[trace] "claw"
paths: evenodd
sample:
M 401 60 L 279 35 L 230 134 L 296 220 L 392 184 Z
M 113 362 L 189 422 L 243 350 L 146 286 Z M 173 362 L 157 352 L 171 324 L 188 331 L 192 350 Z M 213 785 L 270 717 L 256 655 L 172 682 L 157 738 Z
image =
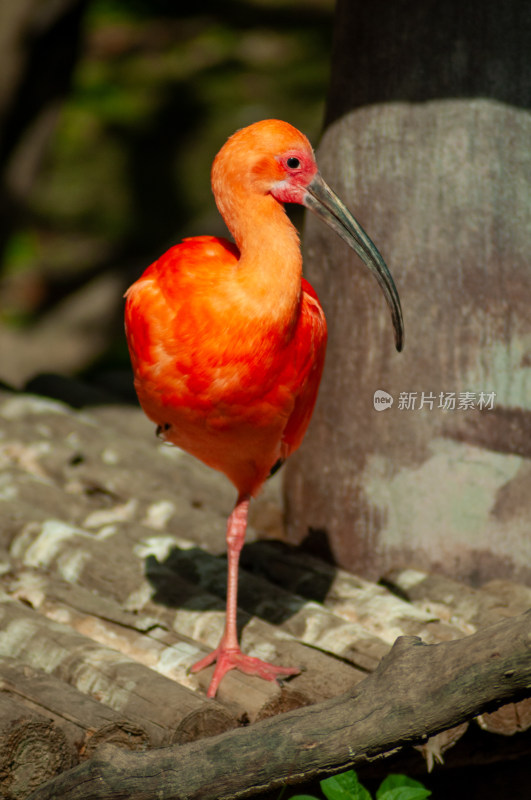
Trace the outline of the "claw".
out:
M 207 693 L 207 697 L 213 698 L 224 675 L 232 669 L 237 669 L 243 673 L 256 676 L 269 681 L 278 681 L 299 674 L 301 670 L 297 668 L 277 666 L 253 657 L 243 654 L 239 648 L 225 648 L 220 646 L 192 666 L 189 671 L 195 674 L 216 661 L 216 666 Z

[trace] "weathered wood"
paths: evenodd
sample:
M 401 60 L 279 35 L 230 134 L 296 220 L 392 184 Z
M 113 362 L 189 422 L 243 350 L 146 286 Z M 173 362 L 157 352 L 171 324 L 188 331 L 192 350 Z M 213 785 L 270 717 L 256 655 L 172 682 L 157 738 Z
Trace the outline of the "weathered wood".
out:
M 528 352 L 531 329 L 531 273 L 527 262 L 531 244 L 530 71 L 524 66 L 531 48 L 530 8 L 519 0 L 475 0 L 464 5 L 458 0 L 427 0 L 421 3 L 355 2 L 339 0 L 337 10 L 327 128 L 317 155 L 323 176 L 353 210 L 386 259 L 401 295 L 406 330 L 404 352 L 396 354 L 388 310 L 374 279 L 342 242 L 310 214 L 304 235 L 305 269 L 324 306 L 330 331 L 327 358 L 316 411 L 302 449 L 286 464 L 289 538 L 293 544 L 325 534 L 335 563 L 376 581 L 387 569 L 414 567 L 477 584 L 498 576 L 526 582 L 531 578 L 529 451 L 531 423 Z M 394 398 L 393 406 L 379 413 L 374 406 L 375 391 L 384 390 Z M 492 410 L 477 408 L 482 392 L 496 394 Z M 460 393 L 473 393 L 476 409 L 459 409 Z M 457 407 L 443 408 L 452 393 Z
M 0 485 L 2 517 L 0 541 L 12 551 L 0 555 L 0 586 L 41 613 L 143 663 L 149 681 L 153 668 L 201 692 L 210 672 L 186 677 L 184 667 L 217 642 L 224 622 L 225 563 L 212 555 L 224 550 L 225 514 L 233 500 L 206 470 L 174 449 L 159 446 L 146 422 L 132 409 L 98 408 L 86 415 L 38 398 L 8 395 L 5 401 L 0 391 L 0 465 L 5 468 Z M 341 694 L 376 667 L 395 633 L 420 633 L 428 642 L 451 638 L 473 629 L 462 617 L 458 625 L 437 621 L 436 608 L 396 598 L 390 591 L 299 553 L 283 558 L 275 546 L 251 541 L 242 554 L 250 570 L 241 572 L 250 607 L 238 615 L 244 649 L 266 659 L 304 667 L 304 672 L 282 688 L 232 672 L 224 680 L 217 699 L 241 721 L 252 721 Z M 526 718 L 519 704 L 482 716 L 479 722 L 489 730 L 521 731 Z M 509 582 L 488 588 L 511 614 L 523 605 L 530 591 Z M 460 727 L 422 743 L 421 750 L 430 764 L 464 730 Z M 289 629 L 314 644 L 346 653 L 363 671 L 293 639 Z M 146 732 L 136 735 L 119 727 L 114 729 L 119 742 L 154 744 Z M 64 688 L 65 703 L 77 691 L 58 677 L 44 675 Z M 82 698 L 119 719 L 124 715 L 83 694 Z M 449 620 L 458 609 L 441 604 L 440 616 Z M 274 625 L 252 615 L 253 611 L 269 616 Z M 94 733 L 82 755 L 99 741 Z M 123 723 L 139 728 L 143 719 Z M 102 739 L 113 735 L 102 725 Z M 266 573 L 268 582 L 255 577 Z M 141 466 L 149 461 L 149 473 Z
M 451 616 L 455 623 L 470 631 L 502 619 L 514 616 L 531 607 L 531 588 L 512 584 L 513 589 L 510 597 L 498 595 L 493 589 L 497 584 L 488 591 L 464 585 L 446 576 L 428 574 L 415 570 L 391 570 L 386 576 L 386 581 L 397 589 L 403 596 L 420 607 L 431 610 L 441 616 Z
M 140 727 L 146 731 L 154 745 L 175 742 L 189 741 L 234 727 L 237 722 L 220 704 L 205 699 L 110 648 L 105 647 L 59 623 L 49 620 L 21 603 L 2 595 L 0 599 L 0 655 L 19 658 L 31 666 L 52 674 L 102 702 L 132 721 L 138 720 Z
M 79 760 L 76 748 L 65 736 L 64 732 L 49 719 L 28 708 L 0 690 L 0 792 L 4 800 L 21 800 L 44 781 L 74 766 Z
M 434 612 L 451 621 L 458 628 L 469 633 L 481 627 L 515 615 L 531 607 L 531 589 L 521 585 L 492 581 L 488 590 L 468 587 L 442 575 L 430 575 L 414 570 L 392 571 L 386 576 L 386 580 L 412 602 L 420 608 Z M 531 724 L 530 703 L 525 700 L 517 704 L 512 703 L 502 707 L 491 714 L 482 715 L 477 721 L 482 728 L 493 733 L 502 733 L 510 735 L 528 728 Z
M 382 587 L 317 559 L 299 550 L 294 550 L 277 542 L 255 542 L 242 552 L 242 562 L 246 567 L 266 576 L 268 580 L 277 585 L 308 598 L 320 601 L 337 616 L 361 624 L 368 632 L 391 644 L 399 635 L 419 635 L 427 644 L 459 638 L 464 634 L 458 627 L 439 621 L 437 616 L 398 597 Z M 468 725 L 462 725 L 429 739 L 420 749 L 430 771 L 435 761 L 443 763 L 443 754 L 458 741 L 467 729 Z
M 11 541 L 27 523 L 58 519 L 65 523 L 83 528 L 92 535 L 105 535 L 113 527 L 127 529 L 133 523 L 139 532 L 137 537 L 166 533 L 184 537 L 212 553 L 224 553 L 226 520 L 234 502 L 234 490 L 227 479 L 184 452 L 160 442 L 155 435 L 155 427 L 138 408 L 119 406 L 94 407 L 88 412 L 76 411 L 62 403 L 26 394 L 17 395 L 0 390 L 0 462 L 5 469 L 2 486 L 3 524 L 0 528 L 0 545 L 8 549 Z M 281 516 L 280 475 L 270 481 L 253 504 L 252 524 L 248 530 L 247 541 L 252 541 L 258 530 L 277 529 Z
M 10 554 L 26 565 L 54 570 L 65 580 L 90 589 L 115 600 L 130 610 L 141 610 L 160 619 L 160 613 L 168 620 L 169 612 L 150 603 L 151 597 L 172 607 L 170 626 L 186 635 L 209 646 L 216 646 L 223 628 L 226 573 L 226 562 L 201 550 L 189 541 L 164 534 L 148 536 L 143 528 L 130 523 L 126 531 L 118 527 L 94 536 L 82 528 L 48 518 L 44 523 L 30 523 L 12 540 Z M 247 653 L 270 660 L 287 658 L 295 666 L 286 634 L 345 658 L 363 670 L 373 669 L 389 646 L 357 624 L 343 621 L 315 603 L 308 603 L 253 576 L 246 576 L 243 569 L 240 573 L 240 604 L 247 614 L 241 614 L 241 623 L 245 625 L 241 641 Z M 296 644 L 297 658 L 303 657 L 302 667 L 317 657 Z M 260 616 L 272 624 L 252 624 L 249 615 Z M 294 689 L 301 681 L 296 677 L 292 682 Z M 335 671 L 332 661 L 327 671 Z
M 215 552 L 224 551 L 226 518 L 234 502 L 234 492 L 228 480 L 176 448 L 163 444 L 156 438 L 154 427 L 138 408 L 92 408 L 90 413 L 75 411 L 62 403 L 25 394 L 18 395 L 0 391 L 0 429 L 3 433 L 0 452 L 5 468 L 5 500 L 14 499 L 31 504 L 30 490 L 17 487 L 19 476 L 24 475 L 38 479 L 44 488 L 35 487 L 34 517 L 29 507 L 19 518 L 23 525 L 0 530 L 6 548 L 9 544 L 7 537 L 10 530 L 15 533 L 26 523 L 41 519 L 38 513 L 41 507 L 48 516 L 98 532 L 112 525 L 119 526 L 135 523 L 144 528 L 144 533 L 167 531 L 182 535 Z M 17 514 L 16 504 L 7 503 L 8 512 Z M 44 490 L 50 488 L 51 498 L 47 501 Z M 248 539 L 252 539 L 254 530 L 250 527 Z M 266 495 L 270 495 L 272 486 L 268 485 Z M 255 502 L 259 509 L 262 498 Z
M 412 636 L 399 639 L 376 671 L 346 694 L 316 706 L 297 710 L 215 738 L 181 747 L 130 755 L 113 749 L 57 778 L 33 793 L 30 800 L 46 800 L 59 796 L 66 800 L 128 798 L 132 800 L 181 800 L 224 800 L 241 797 L 351 765 L 459 724 L 487 708 L 528 693 L 531 680 L 531 616 L 531 611 L 514 619 L 495 624 L 467 638 L 434 645 L 425 645 Z
M 194 691 L 201 689 L 206 692 L 210 672 L 194 675 L 189 673 L 190 666 L 209 652 L 209 648 L 175 631 L 161 619 L 124 610 L 111 598 L 103 598 L 78 585 L 74 586 L 54 578 L 27 570 L 18 573 L 16 579 L 0 579 L 10 595 L 27 603 L 46 617 L 57 621 L 101 644 L 110 647 L 165 676 Z M 302 693 L 300 688 L 295 691 L 233 671 L 228 674 L 222 689 L 218 692 L 217 700 L 243 722 L 251 722 L 269 715 L 301 706 L 345 690 L 353 681 L 353 671 L 342 665 L 343 685 L 328 695 Z
M 0 690 L 3 695 L 10 697 L 23 708 L 35 711 L 53 722 L 54 726 L 59 729 L 81 758 L 91 757 L 98 746 L 109 743 L 129 749 L 146 749 L 151 743 L 147 732 L 137 724 L 125 718 L 111 708 L 79 691 L 64 681 L 41 670 L 35 669 L 16 659 L 1 657 L 0 662 Z
M 333 644 L 325 652 L 297 641 L 283 626 L 276 627 L 239 609 L 238 614 L 238 624 L 241 630 L 241 643 L 245 652 L 272 661 L 298 667 L 303 671 L 289 681 L 290 688 L 315 701 L 334 696 L 344 691 L 346 687 L 361 680 L 367 671 L 353 667 L 331 656 Z M 158 592 L 154 599 L 170 607 L 164 608 L 149 599 L 142 607 L 143 612 L 163 620 L 169 626 L 211 647 L 215 647 L 223 631 L 225 606 L 223 597 L 214 595 L 188 582 L 171 570 L 159 564 L 148 568 L 153 580 Z M 359 659 L 371 665 L 377 664 L 376 649 L 367 650 L 365 636 L 359 646 Z M 376 640 L 380 655 L 388 649 L 380 640 Z M 351 650 L 356 651 L 357 643 L 351 642 Z M 209 670 L 205 670 L 205 681 L 210 676 Z M 222 694 L 225 690 L 221 685 L 218 693 Z
M 362 670 L 373 670 L 380 659 L 388 650 L 388 645 L 379 638 L 373 635 L 361 625 L 343 620 L 316 603 L 310 602 L 277 586 L 273 590 L 271 584 L 258 576 L 247 574 L 243 569 L 239 571 L 239 603 L 246 612 L 266 620 L 280 630 L 312 646 L 317 647 L 348 660 Z M 223 561 L 197 549 L 192 549 L 182 541 L 178 540 L 182 547 L 171 550 L 164 562 L 164 567 L 184 580 L 193 580 L 196 585 L 215 594 L 220 599 L 225 597 L 226 567 Z M 154 565 L 159 578 L 161 570 Z
M 51 571 L 74 585 L 115 601 L 129 611 L 152 615 L 166 632 L 176 629 L 212 648 L 223 626 L 223 602 L 183 580 L 173 594 L 162 590 L 159 565 L 175 545 L 174 532 L 191 537 L 182 546 L 200 545 L 215 553 L 224 550 L 226 515 L 233 501 L 231 488 L 196 461 L 182 453 L 157 442 L 152 427 L 136 410 L 99 408 L 87 413 L 76 412 L 59 403 L 25 395 L 0 395 L 0 426 L 4 430 L 0 451 L 7 469 L 2 502 L 3 524 L 0 528 L 0 542 L 10 550 L 10 557 L 37 570 Z M 283 689 L 246 676 L 228 676 L 220 691 L 220 699 L 239 715 L 244 703 L 246 720 L 308 700 L 321 700 L 344 691 L 347 685 L 364 676 L 340 661 L 297 643 L 288 634 L 242 613 L 240 621 L 245 626 L 243 641 L 246 652 L 306 668 L 295 684 Z M 159 605 L 176 596 L 183 607 L 174 610 Z M 193 678 L 196 687 L 203 685 L 209 674 L 208 670 Z M 176 584 L 176 575 L 167 572 L 163 584 Z M 150 602 L 155 593 L 160 604 Z
M 359 624 L 373 635 L 390 644 L 400 635 L 417 635 L 429 643 L 447 640 L 461 636 L 461 631 L 441 621 L 433 611 L 422 609 L 400 598 L 384 587 L 347 572 L 318 559 L 298 549 L 292 549 L 278 542 L 254 542 L 242 552 L 242 563 L 246 568 L 264 576 L 272 583 L 303 597 L 320 602 L 335 615 Z

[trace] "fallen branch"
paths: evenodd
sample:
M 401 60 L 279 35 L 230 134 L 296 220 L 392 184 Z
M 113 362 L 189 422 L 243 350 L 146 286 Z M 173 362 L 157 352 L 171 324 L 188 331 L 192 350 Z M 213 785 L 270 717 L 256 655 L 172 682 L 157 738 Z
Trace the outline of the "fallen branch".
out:
M 408 744 L 413 744 L 506 702 L 531 695 L 531 610 L 512 619 L 494 624 L 466 638 L 434 645 L 423 644 L 417 637 L 400 637 L 374 673 L 341 696 L 316 705 L 300 709 L 221 735 L 177 747 L 173 746 L 141 754 L 105 747 L 91 760 L 60 775 L 33 793 L 28 800 L 49 800 L 60 797 L 64 800 L 152 800 L 233 800 L 344 768 Z

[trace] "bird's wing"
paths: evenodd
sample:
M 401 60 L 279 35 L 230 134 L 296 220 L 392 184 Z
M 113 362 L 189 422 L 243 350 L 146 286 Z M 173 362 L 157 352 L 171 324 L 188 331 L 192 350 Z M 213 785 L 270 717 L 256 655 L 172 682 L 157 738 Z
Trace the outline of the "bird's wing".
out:
M 299 391 L 295 393 L 294 405 L 283 432 L 282 441 L 282 458 L 287 458 L 301 443 L 310 421 L 317 396 L 324 364 L 327 336 L 325 316 L 316 293 L 309 283 L 303 278 L 302 285 L 303 289 L 300 328 L 296 340 L 293 365 L 299 376 Z
M 238 257 L 237 248 L 227 240 L 215 237 L 203 236 L 187 239 L 171 248 L 149 267 L 126 293 L 125 323 L 127 338 L 136 377 L 140 378 L 144 371 L 156 365 L 160 371 L 166 363 L 174 375 L 179 372 L 179 362 L 190 355 L 186 350 L 186 333 L 188 329 L 197 335 L 196 321 L 191 312 L 192 299 L 202 292 L 208 292 L 210 283 L 214 276 L 234 266 Z M 200 308 L 201 300 L 200 295 L 194 304 Z

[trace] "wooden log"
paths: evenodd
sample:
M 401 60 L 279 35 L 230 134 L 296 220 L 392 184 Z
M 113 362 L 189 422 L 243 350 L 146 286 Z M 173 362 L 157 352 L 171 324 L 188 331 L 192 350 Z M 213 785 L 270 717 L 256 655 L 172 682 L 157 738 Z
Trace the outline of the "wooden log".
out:
M 0 690 L 0 795 L 7 800 L 21 800 L 44 781 L 59 773 L 69 769 L 79 762 L 77 748 L 68 741 L 63 731 L 49 719 L 28 708 L 4 692 Z
M 16 579 L 2 580 L 10 595 L 27 603 L 47 617 L 69 627 L 94 641 L 112 648 L 195 692 L 199 688 L 206 692 L 212 670 L 195 675 L 189 673 L 190 667 L 208 652 L 209 648 L 171 629 L 169 625 L 156 617 L 136 614 L 122 609 L 115 601 L 95 595 L 83 587 L 71 585 L 57 579 L 27 570 L 17 574 Z M 242 722 L 251 722 L 264 717 L 324 699 L 322 691 L 310 694 L 277 685 L 233 671 L 226 676 L 223 688 L 218 692 L 217 700 Z M 353 682 L 353 670 L 341 665 L 341 674 L 345 676 L 342 685 L 333 687 L 343 692 Z
M 226 566 L 222 560 L 202 551 L 191 543 L 166 534 L 147 537 L 142 527 L 129 524 L 127 533 L 119 529 L 92 535 L 83 529 L 57 520 L 47 520 L 42 524 L 29 524 L 13 539 L 10 555 L 26 565 L 54 570 L 64 579 L 115 600 L 129 610 L 149 610 L 150 616 L 168 613 L 150 602 L 151 598 L 173 606 L 171 625 L 176 630 L 211 647 L 216 645 L 222 632 L 225 594 Z M 270 660 L 287 657 L 293 663 L 286 634 L 349 660 L 363 671 L 374 668 L 389 646 L 359 626 L 336 617 L 315 604 L 309 604 L 262 581 L 240 572 L 241 605 L 248 613 L 241 621 L 247 620 L 241 641 L 247 653 Z M 298 644 L 296 656 L 303 659 L 302 666 L 317 659 Z M 249 614 L 261 615 L 273 624 L 267 626 L 250 622 Z M 189 580 L 195 576 L 201 580 L 199 592 Z M 331 661 L 327 671 L 335 672 Z M 295 677 L 293 684 L 295 689 L 300 679 Z M 217 593 L 217 600 L 210 592 Z
M 26 525 L 12 543 L 12 555 L 36 566 L 56 567 L 61 575 L 103 593 L 111 592 L 122 602 L 138 611 L 153 590 L 143 576 L 144 564 L 133 555 L 130 538 L 124 534 L 105 531 L 101 537 L 62 521 L 48 518 L 39 523 L 33 522 Z M 316 650 L 306 648 L 286 638 L 279 639 L 277 631 L 257 620 L 245 631 L 244 646 L 252 654 L 299 666 L 304 670 L 294 687 L 279 687 L 275 684 L 266 684 L 258 679 L 233 673 L 224 682 L 219 694 L 219 700 L 240 718 L 250 721 L 306 703 L 318 701 L 342 692 L 349 685 L 363 677 L 363 672 L 352 670 L 339 660 L 328 658 Z M 219 600 L 181 582 L 183 602 L 189 607 L 199 602 L 199 608 L 205 608 L 201 621 L 187 609 L 169 614 L 162 608 L 167 628 L 176 626 L 193 636 L 196 623 L 211 630 L 206 645 L 214 646 L 222 631 L 223 605 Z M 184 669 L 200 657 L 199 648 L 183 636 L 182 643 L 186 650 L 186 658 L 180 664 L 182 682 Z M 206 687 L 211 671 L 207 670 L 193 679 L 196 686 Z M 109 623 L 98 623 L 100 634 L 104 635 L 103 628 Z M 155 536 L 154 547 L 156 553 L 161 548 Z M 175 642 L 165 641 L 165 647 L 173 647 Z M 37 603 L 25 591 L 25 599 Z M 145 531 L 139 529 L 138 538 L 145 535 Z M 173 584 L 176 578 L 173 573 L 169 578 Z M 98 639 L 93 627 L 90 634 Z M 143 559 L 146 553 L 142 550 L 139 554 Z M 207 612 L 208 607 L 220 610 Z M 131 637 L 132 629 L 126 634 Z
M 1 655 L 16 657 L 34 667 L 61 678 L 81 691 L 102 702 L 132 721 L 136 721 L 146 731 L 154 745 L 172 742 L 183 742 L 215 734 L 235 726 L 235 719 L 218 703 L 204 699 L 187 689 L 110 648 L 103 646 L 59 623 L 49 620 L 21 603 L 3 595 L 0 600 Z
M 247 546 L 242 553 L 242 563 L 248 570 L 264 576 L 272 583 L 303 597 L 322 602 L 326 608 L 337 616 L 362 625 L 366 630 L 391 645 L 399 635 L 419 635 L 428 643 L 453 639 L 463 635 L 460 630 L 440 621 L 437 615 L 406 601 L 382 586 L 324 562 L 299 549 L 293 549 L 279 542 L 258 541 Z
M 140 432 L 138 439 L 104 436 L 109 420 L 104 420 L 103 432 L 85 415 L 73 414 L 59 404 L 50 404 L 27 398 L 11 398 L 0 407 L 0 419 L 7 419 L 13 441 L 25 445 L 10 451 L 14 467 L 26 469 L 24 477 L 29 489 L 16 482 L 11 486 L 17 495 L 5 507 L 13 521 L 5 542 L 14 558 L 36 568 L 52 569 L 68 581 L 110 597 L 130 609 L 141 609 L 154 591 L 144 576 L 144 561 L 162 560 L 175 544 L 171 536 L 154 528 L 160 520 L 157 503 L 144 504 L 143 499 L 151 490 L 155 499 L 162 497 L 156 482 L 168 481 L 168 456 L 150 459 L 154 472 L 147 477 L 142 469 L 132 477 L 120 465 L 135 458 L 147 459 L 144 435 Z M 289 642 L 284 630 L 282 640 L 275 629 L 253 621 L 248 616 L 243 642 L 246 650 L 257 648 L 255 654 L 272 660 L 275 647 L 279 660 L 308 667 L 292 687 L 304 695 L 310 689 L 313 699 L 323 699 L 322 688 L 330 695 L 345 690 L 345 666 L 335 659 L 318 669 L 321 679 L 311 681 L 318 663 L 323 661 L 322 654 Z M 298 627 L 306 628 L 307 642 L 329 647 L 342 656 L 341 639 L 362 670 L 373 668 L 387 647 L 360 629 L 357 638 L 368 645 L 351 644 L 353 628 L 337 633 L 342 622 L 327 617 L 311 622 L 311 609 L 307 609 Z M 207 615 L 199 622 L 192 612 L 194 605 L 206 610 L 211 600 L 204 592 L 193 590 L 186 598 L 186 606 L 172 623 L 191 637 L 190 624 L 221 633 L 221 612 Z M 191 536 L 198 530 L 219 527 L 218 539 L 223 548 L 225 519 L 208 517 L 203 508 L 194 510 L 198 518 L 191 525 L 187 515 L 180 516 L 174 504 L 172 521 L 183 526 Z M 172 454 L 169 460 L 181 481 L 188 485 L 192 504 L 204 506 L 209 499 L 197 489 L 186 483 L 189 463 L 181 463 L 181 453 L 165 449 Z M 32 509 L 30 501 L 33 484 L 39 481 L 38 510 Z M 88 511 L 88 498 L 102 500 L 102 507 Z M 62 476 L 68 496 L 65 502 L 62 488 L 55 483 L 58 475 Z M 66 519 L 51 516 L 54 505 L 65 512 Z M 114 448 L 102 450 L 102 442 L 112 438 Z M 265 589 L 264 599 L 276 591 L 270 587 Z M 214 646 L 213 634 L 209 633 L 209 639 L 202 642 Z M 225 498 L 220 495 L 213 505 L 220 505 Z M 133 556 L 130 544 L 137 541 Z M 180 541 L 183 546 L 190 547 L 190 541 Z M 111 424 L 125 426 L 114 418 Z M 65 438 L 65 426 L 72 430 Z M 335 632 L 330 631 L 332 620 L 335 624 Z M 28 514 L 21 518 L 23 507 Z
M 112 749 L 60 776 L 34 792 L 29 800 L 47 800 L 59 796 L 64 800 L 110 800 L 114 798 L 174 800 L 232 800 L 348 767 L 462 723 L 489 707 L 528 694 L 531 681 L 531 612 L 488 627 L 469 637 L 435 645 L 424 645 L 416 637 L 401 637 L 373 673 L 346 694 L 308 709 L 300 709 L 202 742 L 140 754 L 129 754 Z
M 5 502 L 4 519 L 12 520 L 0 530 L 0 539 L 7 548 L 11 539 L 28 522 L 57 518 L 68 524 L 77 525 L 97 532 L 110 525 L 123 526 L 131 522 L 143 526 L 144 534 L 154 531 L 186 532 L 186 536 L 211 552 L 224 552 L 226 519 L 234 503 L 234 490 L 226 478 L 185 453 L 160 442 L 155 436 L 155 427 L 137 407 L 95 406 L 89 412 L 77 412 L 62 403 L 28 395 L 15 395 L 0 391 L 0 430 L 3 434 L 0 455 L 6 469 L 2 494 Z M 270 481 L 253 504 L 247 541 L 254 539 L 256 525 L 263 529 L 278 531 L 281 518 L 279 477 Z
M 388 650 L 388 645 L 359 624 L 346 621 L 328 611 L 319 604 L 307 601 L 277 586 L 273 588 L 268 582 L 258 576 L 248 574 L 243 570 L 239 570 L 239 605 L 248 613 L 264 619 L 281 630 L 305 643 L 346 659 L 360 669 L 365 671 L 374 669 L 380 659 Z M 148 561 L 147 573 L 157 575 L 156 580 L 165 580 L 167 586 L 172 574 L 177 575 L 183 580 L 193 580 L 196 585 L 217 595 L 219 599 L 225 597 L 226 567 L 224 561 L 189 545 L 182 540 L 177 540 L 183 549 L 173 548 L 164 562 L 165 579 L 159 563 L 154 563 L 150 573 L 151 566 Z M 155 540 L 150 545 L 155 549 Z
M 336 695 L 363 678 L 366 671 L 349 665 L 331 655 L 331 647 L 324 652 L 296 640 L 283 626 L 275 627 L 239 609 L 238 614 L 238 625 L 241 631 L 241 643 L 245 652 L 271 661 L 276 660 L 283 664 L 297 666 L 302 670 L 301 674 L 290 679 L 289 686 L 315 702 Z M 167 624 L 192 638 L 212 647 L 216 646 L 223 631 L 225 608 L 224 600 L 188 582 L 163 565 L 150 563 L 147 571 L 157 589 L 156 599 L 171 607 L 165 609 L 149 600 L 142 607 L 145 612 L 165 620 Z M 377 663 L 377 650 L 364 649 L 364 640 L 359 646 L 360 653 L 355 659 L 371 665 Z M 383 643 L 377 639 L 377 645 L 381 653 L 385 650 Z M 351 642 L 351 651 L 355 650 L 357 643 Z M 210 674 L 205 669 L 205 677 Z
M 110 646 L 194 690 L 200 688 L 206 691 L 212 672 L 208 669 L 194 676 L 186 672 L 192 664 L 208 651 L 208 646 L 222 631 L 217 629 L 223 625 L 223 605 L 218 598 L 212 597 L 211 602 L 221 610 L 214 613 L 216 621 L 211 639 L 204 645 L 179 631 L 179 625 L 194 634 L 195 628 L 183 613 L 150 603 L 135 613 L 122 609 L 114 600 L 99 597 L 83 587 L 70 584 L 26 569 L 14 578 L 4 578 L 1 583 L 11 595 L 24 601 L 51 618 L 68 625 L 97 641 Z M 232 671 L 228 674 L 218 692 L 217 700 L 244 721 L 252 721 L 302 705 L 323 700 L 343 692 L 346 688 L 364 677 L 363 673 L 330 656 L 300 644 L 289 637 L 272 639 L 270 627 L 257 620 L 249 620 L 250 629 L 244 640 L 252 652 L 259 652 L 270 640 L 281 661 L 299 665 L 303 671 L 294 685 L 280 686 Z M 185 603 L 195 598 L 194 589 L 180 586 Z M 170 593 L 176 583 L 173 572 L 170 576 Z M 166 596 L 173 605 L 175 593 Z M 206 611 L 200 617 L 208 617 L 213 613 Z
M 74 747 L 80 758 L 91 757 L 99 745 L 110 744 L 129 749 L 146 749 L 151 743 L 147 732 L 136 723 L 123 717 L 119 713 L 88 696 L 53 675 L 48 674 L 16 659 L 0 657 L 0 691 L 27 709 L 33 710 L 52 721 L 55 727 L 63 732 L 67 740 Z
M 386 576 L 386 580 L 412 602 L 421 607 L 451 618 L 465 630 L 471 631 L 504 618 L 512 617 L 531 607 L 531 589 L 513 584 L 513 591 L 509 594 L 499 595 L 491 589 L 476 589 L 439 574 L 428 574 L 415 570 L 392 570 Z M 494 588 L 499 584 L 494 583 Z
M 30 503 L 21 519 L 23 523 L 41 519 L 40 508 L 51 518 L 58 518 L 69 524 L 83 526 L 88 519 L 91 531 L 132 522 L 144 525 L 144 533 L 154 530 L 187 531 L 187 536 L 220 552 L 224 549 L 226 518 L 234 502 L 233 491 L 225 478 L 176 448 L 164 445 L 154 436 L 154 427 L 138 409 L 123 407 L 119 409 L 93 409 L 90 413 L 74 411 L 62 403 L 26 395 L 14 395 L 0 392 L 0 429 L 5 433 L 0 449 L 7 468 L 6 483 L 14 499 L 22 503 L 32 492 L 18 485 L 22 475 L 38 479 L 51 490 L 48 498 L 42 487 L 34 486 L 33 518 Z M 17 515 L 17 506 L 9 504 L 10 514 Z

